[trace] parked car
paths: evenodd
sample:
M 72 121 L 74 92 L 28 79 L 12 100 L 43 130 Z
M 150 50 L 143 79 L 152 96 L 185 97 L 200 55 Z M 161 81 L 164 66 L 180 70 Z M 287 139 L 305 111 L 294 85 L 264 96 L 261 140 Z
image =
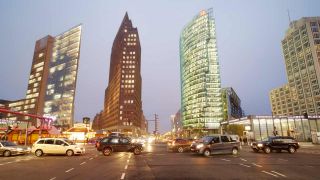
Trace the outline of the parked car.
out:
M 126 137 L 109 136 L 102 139 L 100 141 L 97 145 L 97 150 L 102 152 L 105 156 L 107 156 L 111 155 L 112 152 L 132 152 L 136 155 L 139 155 L 143 149 L 142 144 L 138 143 L 132 143 L 130 138 Z
M 63 138 L 44 138 L 38 140 L 32 145 L 32 149 L 31 152 L 35 154 L 38 157 L 42 156 L 44 154 L 65 154 L 68 156 L 72 156 L 76 154 L 84 154 L 85 152 L 85 148 L 75 144 L 75 143 L 67 139 Z
M 0 155 L 4 155 L 2 156 L 8 157 L 12 155 L 17 155 L 30 153 L 31 149 L 30 147 L 20 146 L 12 142 L 8 141 L 0 141 Z
M 298 142 L 292 137 L 286 136 L 272 136 L 274 137 L 269 137 L 261 141 L 251 143 L 251 147 L 254 152 L 258 152 L 261 150 L 268 154 L 274 150 L 278 152 L 280 152 L 283 150 L 285 150 L 289 152 L 290 153 L 295 153 L 300 146 Z
M 218 153 L 230 153 L 234 155 L 238 154 L 240 150 L 240 143 L 232 140 L 229 135 L 209 135 L 211 136 L 206 136 L 200 139 L 199 141 L 195 142 L 191 145 L 191 151 L 197 153 L 202 154 L 205 156 L 210 156 L 211 154 Z
M 174 139 L 168 142 L 167 145 L 167 150 L 170 150 L 175 151 L 181 153 L 187 151 L 191 150 L 190 149 L 190 145 L 191 145 L 193 140 L 185 139 L 177 138 L 179 139 Z

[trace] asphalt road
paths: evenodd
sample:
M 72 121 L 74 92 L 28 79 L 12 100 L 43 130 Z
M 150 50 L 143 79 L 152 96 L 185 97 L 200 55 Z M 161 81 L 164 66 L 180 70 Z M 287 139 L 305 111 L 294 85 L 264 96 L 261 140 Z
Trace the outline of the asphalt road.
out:
M 38 158 L 31 154 L 22 156 L 4 157 L 0 157 L 0 180 L 24 180 L 34 179 L 53 180 L 72 179 L 76 180 L 125 179 L 163 179 L 167 180 L 176 179 L 309 179 L 320 179 L 320 158 L 319 154 L 309 153 L 307 151 L 290 154 L 286 152 L 266 154 L 262 153 L 253 153 L 249 148 L 244 148 L 238 156 L 228 155 L 214 155 L 210 157 L 205 157 L 191 153 L 184 153 L 166 152 L 166 145 L 160 144 L 145 146 L 146 151 L 141 154 L 136 156 L 131 153 L 115 153 L 107 157 L 97 152 L 93 146 L 86 146 L 87 153 L 85 155 L 69 157 L 65 156 L 45 156 Z

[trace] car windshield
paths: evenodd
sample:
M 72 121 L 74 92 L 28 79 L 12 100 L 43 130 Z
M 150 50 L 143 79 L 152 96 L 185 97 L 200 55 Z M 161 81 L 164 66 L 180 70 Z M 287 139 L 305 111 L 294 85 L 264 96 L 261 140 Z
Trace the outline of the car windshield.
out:
M 6 141 L 7 142 L 1 142 L 3 146 L 7 147 L 8 146 L 17 146 L 15 143 Z
M 66 142 L 70 145 L 75 145 L 75 143 L 74 142 L 69 140 L 65 140 L 65 142 Z
M 208 143 L 212 141 L 212 137 L 208 136 L 206 136 L 202 138 L 201 137 L 200 142 L 204 143 Z

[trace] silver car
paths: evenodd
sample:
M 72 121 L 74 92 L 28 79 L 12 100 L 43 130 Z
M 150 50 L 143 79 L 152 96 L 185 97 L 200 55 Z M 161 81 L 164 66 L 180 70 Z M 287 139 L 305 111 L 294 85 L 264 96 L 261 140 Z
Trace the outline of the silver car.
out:
M 8 141 L 0 141 L 0 155 L 4 155 L 2 156 L 8 157 L 12 155 L 17 155 L 30 153 L 31 152 L 31 148 L 29 147 L 22 146 L 18 146 L 18 145 L 12 142 Z

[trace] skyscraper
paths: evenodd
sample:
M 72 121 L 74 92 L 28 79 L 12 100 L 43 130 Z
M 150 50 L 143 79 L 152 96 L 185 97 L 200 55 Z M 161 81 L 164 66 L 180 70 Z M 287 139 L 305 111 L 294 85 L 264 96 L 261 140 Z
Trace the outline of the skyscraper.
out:
M 310 115 L 320 115 L 320 65 L 320 33 L 319 29 L 320 21 L 320 17 L 304 17 L 299 20 L 291 22 L 289 27 L 282 42 L 283 53 L 285 61 L 288 83 L 289 84 L 280 88 L 272 90 L 270 94 L 270 98 L 273 115 L 302 115 L 307 112 Z
M 47 79 L 46 93 L 44 107 L 44 114 L 56 117 L 55 125 L 70 127 L 73 125 L 74 117 L 74 99 L 75 95 L 78 65 L 80 53 L 81 27 L 81 25 L 78 25 L 63 33 L 55 37 L 52 52 L 51 60 L 49 65 L 48 80 Z
M 108 86 L 105 91 L 104 109 L 102 115 L 102 128 L 111 131 L 119 131 L 125 133 L 138 135 L 141 131 L 142 115 L 141 88 L 141 83 L 142 83 L 140 71 L 141 63 L 141 49 L 139 40 L 139 36 L 137 28 L 134 28 L 131 21 L 126 13 L 113 43 L 110 61 L 109 81 Z
M 205 129 L 217 133 L 220 126 L 220 122 L 222 119 L 222 113 L 221 86 L 216 38 L 215 27 L 215 21 L 214 21 L 212 9 L 206 11 L 204 10 L 194 17 L 192 21 L 186 25 L 181 34 L 180 41 L 180 59 L 181 81 L 181 111 L 183 126 L 186 129 Z

